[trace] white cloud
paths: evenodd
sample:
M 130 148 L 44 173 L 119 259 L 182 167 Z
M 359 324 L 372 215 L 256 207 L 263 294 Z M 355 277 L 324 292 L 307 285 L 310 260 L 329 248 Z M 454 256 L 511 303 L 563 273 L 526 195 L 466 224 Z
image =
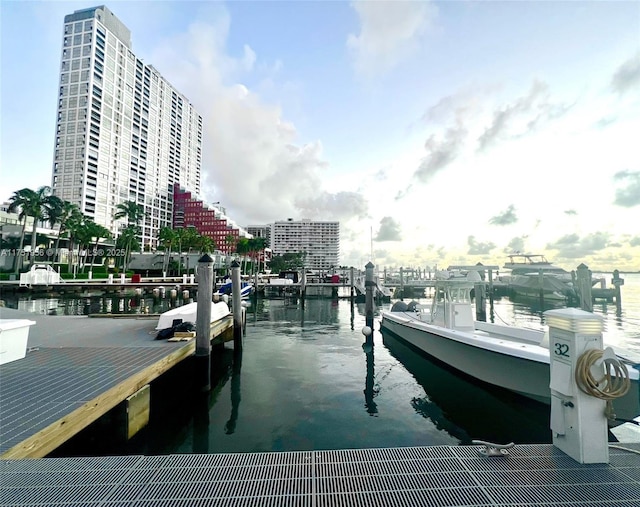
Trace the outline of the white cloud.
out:
M 266 223 L 286 218 L 335 219 L 347 215 L 366 216 L 368 203 L 361 195 L 351 192 L 337 192 L 323 188 L 323 173 L 327 171 L 328 163 L 322 159 L 322 144 L 318 140 L 299 144 L 297 129 L 285 119 L 279 105 L 267 103 L 246 84 L 253 78 L 259 82 L 262 71 L 273 77 L 273 71 L 259 62 L 255 52 L 246 44 L 238 59 L 229 56 L 226 45 L 230 22 L 228 12 L 218 10 L 190 25 L 188 32 L 172 38 L 157 50 L 152 60 L 168 65 L 157 65 L 170 81 L 189 98 L 203 117 L 203 190 L 209 201 L 220 201 L 237 223 L 244 225 Z
M 611 80 L 611 86 L 613 90 L 621 94 L 622 94 L 630 90 L 637 90 L 640 85 L 640 52 L 638 52 L 622 64 L 616 71 Z
M 360 34 L 349 34 L 347 41 L 347 47 L 353 58 L 356 71 L 367 76 L 371 76 L 387 71 L 412 54 L 416 49 L 420 39 L 425 33 L 437 10 L 430 2 L 415 2 L 399 0 L 388 1 L 361 1 L 353 2 L 352 6 L 357 13 L 360 23 Z

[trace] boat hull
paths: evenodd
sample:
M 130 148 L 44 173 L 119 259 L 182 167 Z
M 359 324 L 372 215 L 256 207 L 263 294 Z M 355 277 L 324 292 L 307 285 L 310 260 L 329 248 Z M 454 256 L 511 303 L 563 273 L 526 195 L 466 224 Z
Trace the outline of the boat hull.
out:
M 495 386 L 500 387 L 543 403 L 550 404 L 550 373 L 549 356 L 535 360 L 530 357 L 520 357 L 511 353 L 502 353 L 466 343 L 463 338 L 466 333 L 427 324 L 416 319 L 407 318 L 403 312 L 383 312 L 381 328 L 391 332 L 401 340 L 443 363 L 466 375 Z M 631 382 L 630 392 L 624 397 L 614 401 L 614 408 L 619 419 L 630 420 L 640 415 L 640 397 L 639 384 L 637 379 Z
M 429 331 L 425 330 L 426 324 L 383 314 L 382 328 L 390 331 L 402 340 L 417 348 L 436 359 L 467 375 L 492 385 L 499 386 L 536 400 L 549 403 L 549 364 L 507 355 L 469 345 L 461 341 L 454 340 L 440 333 L 451 333 L 451 330 L 428 325 Z
M 175 321 L 196 323 L 197 313 L 197 302 L 196 302 L 178 307 L 168 311 L 160 315 L 156 329 L 159 330 L 171 328 Z M 211 302 L 211 323 L 215 322 L 228 315 L 230 312 L 228 305 L 224 302 L 219 302 L 215 303 Z

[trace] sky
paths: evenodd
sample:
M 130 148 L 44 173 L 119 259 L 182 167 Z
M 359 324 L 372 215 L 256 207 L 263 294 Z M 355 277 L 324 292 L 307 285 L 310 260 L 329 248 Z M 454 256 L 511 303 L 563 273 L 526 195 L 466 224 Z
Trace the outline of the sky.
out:
M 378 267 L 443 267 L 453 264 L 503 265 L 510 252 L 537 253 L 570 271 L 583 262 L 593 270 L 640 271 L 640 2 L 550 1 L 469 2 L 333 1 L 134 2 L 113 0 L 105 4 L 132 32 L 132 52 L 154 67 L 192 102 L 204 119 L 202 199 L 221 203 L 236 223 L 246 226 L 288 219 L 340 220 L 342 265 L 361 267 L 370 260 Z M 83 2 L 0 1 L 1 56 L 0 84 L 0 201 L 7 200 L 16 189 L 50 185 L 64 15 L 100 4 Z

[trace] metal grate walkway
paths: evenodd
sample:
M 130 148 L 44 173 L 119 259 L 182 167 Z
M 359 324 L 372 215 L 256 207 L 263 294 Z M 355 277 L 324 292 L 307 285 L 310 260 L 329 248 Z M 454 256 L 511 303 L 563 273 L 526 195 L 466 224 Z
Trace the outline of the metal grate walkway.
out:
M 612 448 L 609 465 L 580 465 L 550 445 L 519 445 L 505 458 L 485 458 L 478 454 L 478 447 L 418 447 L 406 448 L 240 454 L 99 457 L 93 458 L 48 458 L 36 460 L 0 461 L 0 506 L 155 506 L 159 507 L 238 506 L 378 506 L 382 507 L 421 506 L 600 506 L 637 507 L 640 503 L 640 454 Z M 640 444 L 620 444 L 627 448 L 640 452 Z

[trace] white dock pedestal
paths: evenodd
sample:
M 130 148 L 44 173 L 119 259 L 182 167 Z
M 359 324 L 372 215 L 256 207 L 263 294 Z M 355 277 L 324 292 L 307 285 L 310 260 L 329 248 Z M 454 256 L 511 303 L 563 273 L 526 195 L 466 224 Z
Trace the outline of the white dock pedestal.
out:
M 24 358 L 26 354 L 29 330 L 30 326 L 37 323 L 34 321 L 23 319 L 0 319 L 0 364 L 4 364 L 13 361 Z

